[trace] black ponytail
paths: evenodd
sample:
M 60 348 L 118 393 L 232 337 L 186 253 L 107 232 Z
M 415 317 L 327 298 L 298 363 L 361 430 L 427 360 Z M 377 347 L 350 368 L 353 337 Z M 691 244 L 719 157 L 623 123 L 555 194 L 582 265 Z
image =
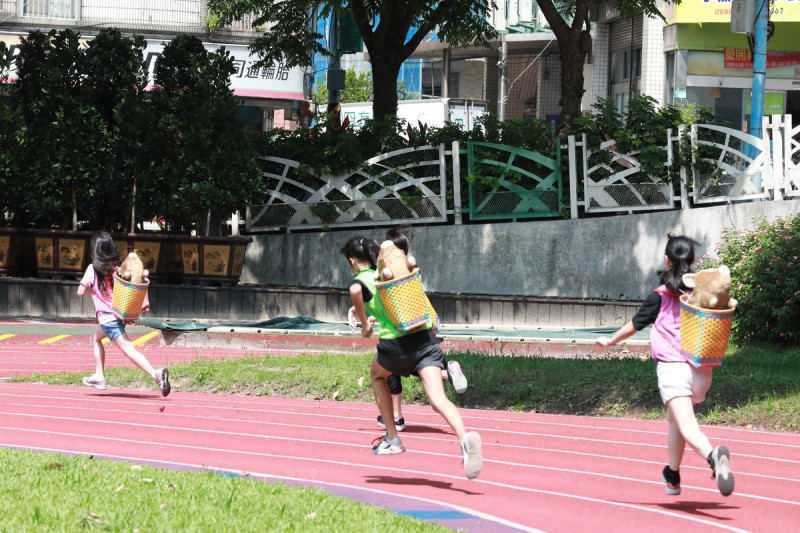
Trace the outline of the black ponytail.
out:
M 354 258 L 360 261 L 368 262 L 371 268 L 376 268 L 377 257 L 380 249 L 380 245 L 375 240 L 366 238 L 361 236 L 357 236 L 349 239 L 341 249 L 340 252 L 347 258 Z
M 698 242 L 690 238 L 683 236 L 676 236 L 668 235 L 668 241 L 666 247 L 665 254 L 672 265 L 658 272 L 661 284 L 665 284 L 670 291 L 677 292 L 688 289 L 684 286 L 682 279 L 683 275 L 692 271 L 691 266 L 695 259 L 695 246 L 699 246 Z

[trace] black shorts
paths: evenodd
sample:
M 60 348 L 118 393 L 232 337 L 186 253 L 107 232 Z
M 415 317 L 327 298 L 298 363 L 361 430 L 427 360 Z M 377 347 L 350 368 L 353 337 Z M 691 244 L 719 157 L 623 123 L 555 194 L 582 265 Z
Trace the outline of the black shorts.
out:
M 444 369 L 446 365 L 440 344 L 441 340 L 435 336 L 432 330 L 424 330 L 394 339 L 382 339 L 378 342 L 376 360 L 383 368 L 392 373 L 407 377 L 426 367 L 435 366 Z

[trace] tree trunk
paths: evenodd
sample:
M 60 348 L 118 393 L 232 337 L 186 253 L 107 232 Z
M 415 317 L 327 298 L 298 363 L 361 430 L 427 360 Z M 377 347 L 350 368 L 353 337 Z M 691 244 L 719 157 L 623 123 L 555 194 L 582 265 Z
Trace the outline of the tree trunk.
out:
M 397 95 L 397 81 L 401 64 L 394 61 L 381 60 L 371 59 L 372 67 L 373 93 L 373 119 L 380 119 L 390 115 L 397 115 L 398 98 Z
M 562 138 L 566 137 L 566 133 L 571 127 L 575 119 L 581 117 L 581 102 L 584 92 L 584 83 L 583 68 L 586 54 L 571 49 L 561 53 L 561 75 L 560 79 L 561 93 L 560 101 L 561 109 L 557 131 L 557 135 Z

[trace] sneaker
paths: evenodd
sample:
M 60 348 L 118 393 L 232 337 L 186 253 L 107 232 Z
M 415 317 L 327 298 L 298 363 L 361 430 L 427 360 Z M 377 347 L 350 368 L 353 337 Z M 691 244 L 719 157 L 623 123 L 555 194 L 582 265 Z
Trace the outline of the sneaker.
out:
M 462 371 L 458 362 L 452 361 L 447 363 L 448 380 L 458 394 L 463 394 L 468 388 L 467 380 Z
M 662 471 L 662 478 L 666 485 L 666 495 L 678 495 L 681 493 L 680 482 L 680 475 L 679 471 L 672 470 L 667 464 Z
M 155 380 L 161 391 L 162 396 L 166 397 L 171 392 L 171 387 L 169 381 L 169 372 L 167 367 L 156 370 Z
M 480 474 L 483 465 L 482 454 L 482 447 L 480 435 L 475 432 L 468 432 L 463 439 L 461 445 L 463 456 L 463 468 L 467 479 L 474 479 Z
M 396 431 L 400 432 L 406 428 L 403 417 L 399 418 L 400 419 L 395 419 L 395 423 Z M 379 415 L 377 418 L 377 423 L 380 428 L 387 429 L 383 421 L 382 416 Z
M 85 386 L 94 387 L 100 390 L 107 390 L 107 383 L 105 379 L 97 376 L 98 375 L 94 374 L 87 377 L 83 377 L 82 381 Z
M 712 477 L 715 478 L 720 492 L 723 496 L 727 496 L 733 493 L 734 487 L 734 477 L 729 467 L 729 450 L 724 446 L 719 446 L 710 453 L 707 459 L 713 471 Z
M 372 446 L 372 453 L 376 455 L 389 455 L 403 453 L 405 449 L 399 436 L 395 436 L 395 438 L 390 440 L 385 434 L 376 445 Z

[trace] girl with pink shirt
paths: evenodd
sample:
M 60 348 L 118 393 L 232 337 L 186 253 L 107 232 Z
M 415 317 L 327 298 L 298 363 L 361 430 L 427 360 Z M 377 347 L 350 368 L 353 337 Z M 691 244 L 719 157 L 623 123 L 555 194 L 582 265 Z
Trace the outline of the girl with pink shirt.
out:
M 651 351 L 657 364 L 658 387 L 667 411 L 668 425 L 668 452 L 669 464 L 664 467 L 662 474 L 668 496 L 681 494 L 679 470 L 686 444 L 708 461 L 720 492 L 724 496 L 730 495 L 734 488 L 734 478 L 729 466 L 729 451 L 724 445 L 713 448 L 699 427 L 694 410 L 694 404 L 704 401 L 712 380 L 712 367 L 697 367 L 683 356 L 680 349 L 680 294 L 688 292 L 682 281 L 683 274 L 690 272 L 695 259 L 694 247 L 699 244 L 690 238 L 682 236 L 668 236 L 664 259 L 666 268 L 659 271 L 660 285 L 648 296 L 635 316 L 609 338 L 601 336 L 594 344 L 599 348 L 612 346 L 628 338 L 648 325 L 652 325 L 650 332 Z
M 110 234 L 106 231 L 99 231 L 93 235 L 90 241 L 92 264 L 88 266 L 77 290 L 77 294 L 80 298 L 90 289 L 98 324 L 90 336 L 96 367 L 95 374 L 83 378 L 84 385 L 94 387 L 100 390 L 105 390 L 107 385 L 104 375 L 105 352 L 102 340 L 107 337 L 113 343 L 137 366 L 153 378 L 161 391 L 162 396 L 167 396 L 170 392 L 169 373 L 167 368 L 154 369 L 144 355 L 132 344 L 125 331 L 125 322 L 114 313 L 112 305 L 113 283 L 113 275 L 118 269 L 120 262 L 115 244 Z M 142 312 L 149 311 L 149 301 L 145 296 Z

